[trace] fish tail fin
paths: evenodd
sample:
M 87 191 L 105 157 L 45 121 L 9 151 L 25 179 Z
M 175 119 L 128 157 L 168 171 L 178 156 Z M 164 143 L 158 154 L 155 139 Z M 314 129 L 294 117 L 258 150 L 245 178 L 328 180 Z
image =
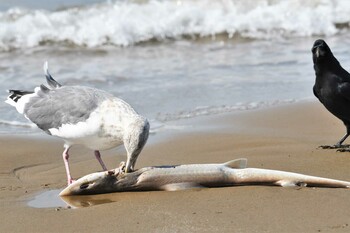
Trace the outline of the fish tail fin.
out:
M 349 189 L 350 187 L 350 183 L 346 181 L 337 180 L 326 178 L 303 175 L 301 176 L 305 176 L 303 178 L 285 179 L 279 180 L 274 183 L 276 185 L 284 187 L 324 187 L 341 188 L 345 188 Z
M 225 163 L 224 162 L 224 166 L 232 168 L 241 169 L 246 168 L 247 166 L 247 159 L 245 158 L 239 158 L 241 159 L 232 160 Z

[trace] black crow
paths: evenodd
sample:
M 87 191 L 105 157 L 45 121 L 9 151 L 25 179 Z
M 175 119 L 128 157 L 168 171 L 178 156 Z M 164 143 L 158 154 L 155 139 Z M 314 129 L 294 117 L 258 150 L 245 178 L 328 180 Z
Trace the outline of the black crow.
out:
M 314 42 L 312 49 L 314 68 L 316 77 L 313 89 L 314 94 L 325 107 L 329 111 L 338 118 L 343 121 L 346 127 L 346 133 L 334 146 L 320 146 L 323 148 L 343 148 L 338 151 L 350 151 L 350 149 L 345 149 L 343 145 L 342 145 L 345 140 L 350 134 L 350 74 L 344 69 L 341 66 L 337 59 L 333 55 L 330 49 L 324 40 L 319 39 Z

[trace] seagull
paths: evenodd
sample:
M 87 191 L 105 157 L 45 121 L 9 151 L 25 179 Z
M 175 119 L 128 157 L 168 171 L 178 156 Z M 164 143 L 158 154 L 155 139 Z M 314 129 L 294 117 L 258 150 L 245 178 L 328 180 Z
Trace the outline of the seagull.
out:
M 127 161 L 125 167 L 125 173 L 133 172 L 136 161 L 148 138 L 150 126 L 148 120 L 144 117 L 140 115 L 126 102 L 102 90 L 84 86 L 63 86 L 59 83 L 50 75 L 47 61 L 44 64 L 44 72 L 48 86 L 41 85 L 32 91 L 12 90 L 8 90 L 9 94 L 5 102 L 15 107 L 17 111 L 39 127 L 43 131 L 50 135 L 60 138 L 64 140 L 64 151 L 62 155 L 66 171 L 68 185 L 74 182 L 70 172 L 69 163 L 69 149 L 74 145 L 83 145 L 88 148 L 94 150 L 94 155 L 101 165 L 103 170 L 108 170 L 101 158 L 100 151 L 110 149 L 123 144 L 127 153 Z

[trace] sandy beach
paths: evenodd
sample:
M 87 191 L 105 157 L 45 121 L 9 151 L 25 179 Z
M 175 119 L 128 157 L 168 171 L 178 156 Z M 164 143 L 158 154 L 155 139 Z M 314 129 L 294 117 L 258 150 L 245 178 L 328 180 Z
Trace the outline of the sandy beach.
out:
M 345 189 L 313 188 L 290 188 L 255 186 L 234 187 L 166 192 L 148 192 L 118 193 L 85 197 L 81 199 L 80 205 L 95 205 L 85 208 L 32 208 L 26 203 L 39 193 L 49 190 L 62 189 L 66 181 L 64 167 L 62 160 L 62 141 L 37 135 L 13 136 L 3 136 L 0 140 L 2 150 L 0 160 L 0 195 L 1 217 L 0 232 L 350 232 L 350 191 Z M 335 143 L 346 131 L 341 122 L 330 114 L 318 102 L 307 101 L 257 110 L 253 110 L 180 121 L 176 123 L 182 125 L 184 130 L 170 130 L 152 135 L 137 163 L 137 167 L 155 165 L 201 163 L 219 163 L 242 157 L 248 158 L 248 166 L 252 167 L 282 170 L 350 181 L 350 154 L 327 150 L 318 149 L 318 145 Z M 71 170 L 75 178 L 101 169 L 90 150 L 77 146 L 71 150 Z M 108 168 L 116 167 L 126 157 L 123 148 L 102 153 Z

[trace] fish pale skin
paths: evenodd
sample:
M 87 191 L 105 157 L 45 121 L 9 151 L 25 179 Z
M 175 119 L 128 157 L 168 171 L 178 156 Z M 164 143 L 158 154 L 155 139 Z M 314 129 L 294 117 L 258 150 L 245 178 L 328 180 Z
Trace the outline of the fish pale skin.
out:
M 154 191 L 158 190 L 171 191 L 198 188 L 220 187 L 246 185 L 272 185 L 286 187 L 301 186 L 339 188 L 350 188 L 350 182 L 332 179 L 318 177 L 289 172 L 274 170 L 254 168 L 246 168 L 247 163 L 247 159 L 239 159 L 220 164 L 196 164 L 169 166 L 155 166 L 142 168 L 131 173 L 126 173 L 122 172 L 122 167 L 109 171 L 93 173 L 85 176 L 77 180 L 61 191 L 60 196 L 98 194 L 115 192 L 136 191 Z

